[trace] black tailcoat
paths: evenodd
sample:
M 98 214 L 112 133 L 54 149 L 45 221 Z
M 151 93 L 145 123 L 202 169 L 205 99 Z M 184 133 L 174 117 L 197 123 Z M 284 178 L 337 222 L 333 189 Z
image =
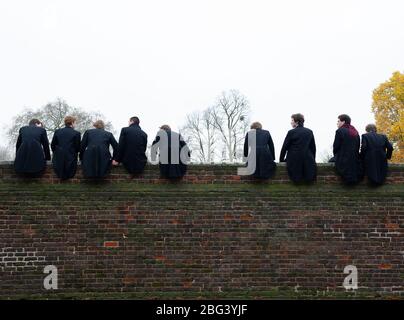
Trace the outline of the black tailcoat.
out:
M 127 171 L 132 174 L 137 174 L 142 173 L 144 169 L 147 162 L 146 152 L 147 144 L 147 134 L 141 129 L 139 125 L 133 124 L 128 127 L 122 129 L 119 140 L 119 145 L 117 161 L 122 162 Z
M 157 149 L 159 149 L 159 163 L 160 173 L 162 177 L 169 178 L 180 178 L 184 176 L 187 169 L 187 165 L 181 159 L 180 155 L 182 148 L 185 148 L 183 152 L 189 156 L 190 154 L 189 150 L 186 144 L 181 135 L 171 130 L 166 132 L 167 134 L 167 139 L 161 139 L 158 134 L 153 142 L 151 152 L 153 160 L 157 152 Z M 165 159 L 169 161 L 164 161 L 163 153 L 167 155 L 167 159 Z M 175 159 L 173 159 L 171 153 L 175 154 Z
M 45 129 L 34 125 L 22 127 L 19 131 L 16 147 L 16 156 L 14 164 L 15 170 L 17 173 L 24 174 L 38 174 L 44 171 L 46 167 L 46 161 L 51 159 L 48 137 Z
M 80 158 L 82 162 L 82 166 L 84 177 L 89 178 L 103 178 L 110 172 L 112 159 L 116 159 L 116 154 L 118 149 L 118 145 L 112 133 L 108 132 L 103 129 L 90 129 L 85 132 L 81 144 Z M 111 157 L 110 146 L 113 148 L 113 157 Z
M 78 154 L 80 151 L 80 144 L 81 136 L 80 132 L 75 130 L 71 127 L 67 127 L 60 129 L 56 130 L 53 137 L 51 144 L 51 148 L 53 152 L 53 160 L 52 158 L 54 172 L 59 178 L 63 180 L 73 178 L 76 173 L 77 169 Z
M 273 141 L 269 132 L 269 131 L 261 129 L 256 129 L 256 167 L 253 176 L 260 179 L 267 179 L 271 177 L 274 173 L 276 168 L 275 159 L 275 154 Z M 247 157 L 249 148 L 248 137 L 248 132 L 245 137 L 244 148 L 244 156 Z
M 286 156 L 287 169 L 290 179 L 294 182 L 311 182 L 316 180 L 317 168 L 315 160 L 316 152 L 316 147 L 313 132 L 309 129 L 302 126 L 295 127 L 296 128 L 289 130 L 283 144 L 280 156 L 280 161 L 285 162 L 285 154 Z
M 334 141 L 333 146 L 333 150 L 335 161 L 335 167 L 337 172 L 342 178 L 345 183 L 350 184 L 354 184 L 359 182 L 363 178 L 362 168 L 359 155 L 360 141 L 359 135 L 351 136 L 347 128 L 341 127 L 336 132 Z
M 361 156 L 363 163 L 365 173 L 370 181 L 375 184 L 382 184 L 385 180 L 387 173 L 387 159 L 391 159 L 393 148 L 391 144 L 385 135 L 374 133 L 367 133 L 362 135 Z

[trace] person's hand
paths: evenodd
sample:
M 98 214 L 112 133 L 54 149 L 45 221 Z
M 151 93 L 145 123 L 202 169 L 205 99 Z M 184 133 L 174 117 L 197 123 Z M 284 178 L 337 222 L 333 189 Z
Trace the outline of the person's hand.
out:
M 112 162 L 113 167 L 114 166 L 118 166 L 119 164 L 120 163 L 114 160 Z

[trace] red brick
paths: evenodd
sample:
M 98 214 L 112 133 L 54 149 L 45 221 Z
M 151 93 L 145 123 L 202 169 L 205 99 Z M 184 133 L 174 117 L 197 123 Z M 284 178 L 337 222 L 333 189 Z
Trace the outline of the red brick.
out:
M 109 248 L 118 248 L 119 246 L 119 242 L 117 241 L 105 241 L 104 243 L 104 247 Z

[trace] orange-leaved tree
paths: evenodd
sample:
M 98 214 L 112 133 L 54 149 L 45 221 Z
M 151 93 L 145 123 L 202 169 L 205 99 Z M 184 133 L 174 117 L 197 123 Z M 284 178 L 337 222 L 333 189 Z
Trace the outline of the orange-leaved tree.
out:
M 375 116 L 376 124 L 378 132 L 386 134 L 389 139 L 392 143 L 394 147 L 392 162 L 400 163 L 404 163 L 404 74 L 400 72 L 395 71 L 389 80 L 379 85 L 373 92 L 372 110 Z

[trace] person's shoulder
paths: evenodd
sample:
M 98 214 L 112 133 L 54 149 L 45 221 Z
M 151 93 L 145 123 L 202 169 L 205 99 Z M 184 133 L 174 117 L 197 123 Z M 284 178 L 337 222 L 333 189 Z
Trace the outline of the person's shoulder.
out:
M 389 140 L 386 134 L 377 134 L 380 138 L 384 140 L 389 141 Z
M 19 132 L 20 133 L 24 132 L 25 131 L 29 130 L 29 126 L 22 126 L 24 127 L 20 127 Z
M 349 129 L 342 127 L 341 127 L 337 129 L 336 132 L 337 133 L 342 133 L 347 131 Z

